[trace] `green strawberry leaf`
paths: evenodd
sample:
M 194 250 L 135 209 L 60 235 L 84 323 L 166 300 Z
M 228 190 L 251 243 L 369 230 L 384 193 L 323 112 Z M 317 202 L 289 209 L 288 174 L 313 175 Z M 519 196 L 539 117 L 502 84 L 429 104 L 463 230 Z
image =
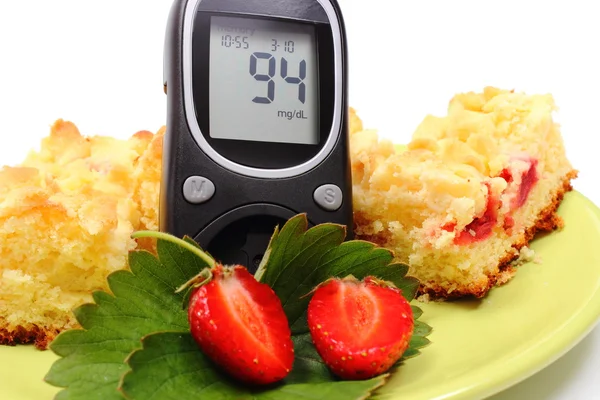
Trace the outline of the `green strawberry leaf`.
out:
M 166 332 L 153 334 L 145 337 L 142 342 L 142 349 L 134 352 L 128 359 L 131 370 L 124 375 L 120 389 L 127 399 L 159 400 L 180 399 L 227 399 L 268 400 L 272 399 L 309 400 L 365 399 L 375 390 L 384 384 L 388 375 L 383 375 L 369 380 L 357 381 L 333 381 L 326 367 L 317 369 L 305 363 L 307 368 L 299 368 L 296 364 L 306 362 L 301 351 L 293 370 L 285 381 L 266 388 L 250 388 L 236 382 L 223 373 L 202 353 L 189 333 Z
M 423 313 L 421 309 L 419 307 L 412 305 L 411 308 L 413 312 L 413 316 L 415 320 L 419 318 Z
M 406 276 L 408 269 L 404 264 L 393 264 L 391 252 L 362 241 L 343 242 L 345 231 L 343 225 L 323 224 L 307 230 L 306 216 L 302 215 L 293 218 L 274 234 L 256 275 L 261 281 L 269 283 L 280 297 L 291 323 L 296 355 L 293 370 L 283 382 L 268 388 L 252 389 L 234 382 L 205 357 L 190 336 L 186 310 L 181 306 L 190 292 L 177 290 L 214 262 L 191 238 L 179 239 L 157 232 L 137 233 L 138 237 L 157 237 L 157 257 L 143 251 L 130 252 L 130 271 L 119 271 L 109 275 L 108 282 L 111 293 L 97 292 L 93 295 L 94 303 L 82 305 L 74 312 L 83 329 L 65 331 L 51 344 L 51 350 L 60 356 L 44 379 L 51 384 L 65 389 L 58 394 L 58 399 L 150 399 L 194 398 L 202 393 L 202 398 L 239 399 L 326 399 L 349 398 L 364 399 L 386 382 L 387 374 L 365 381 L 341 381 L 333 376 L 315 350 L 306 325 L 306 308 L 313 288 L 328 277 L 353 275 L 359 278 L 369 275 L 394 282 L 410 301 L 414 297 L 418 281 Z M 419 354 L 419 349 L 430 342 L 425 338 L 432 330 L 425 324 L 417 320 L 412 341 L 401 361 Z M 422 311 L 413 306 L 415 316 L 420 316 Z
M 285 381 L 289 383 L 308 382 L 324 382 L 337 380 L 324 363 L 313 344 L 310 333 L 303 333 L 305 334 L 293 335 L 292 338 L 294 345 L 294 351 L 295 357 L 292 372 L 286 377 Z
M 416 320 L 418 321 L 415 321 L 415 326 L 413 331 L 413 335 L 418 336 L 423 336 L 423 337 L 427 336 L 432 332 L 432 328 L 428 325 L 421 321 Z
M 175 290 L 190 278 L 209 265 L 210 260 L 201 258 L 189 248 L 160 239 L 157 244 L 158 259 L 146 251 L 134 251 L 129 254 L 130 271 L 118 271 L 111 274 L 107 279 L 112 295 L 102 291 L 93 292 L 94 304 L 85 304 L 76 309 L 74 313 L 82 328 L 63 332 L 51 343 L 50 349 L 60 357 L 52 366 L 45 379 L 51 385 L 64 388 L 56 398 L 109 400 L 122 398 L 117 388 L 122 375 L 128 368 L 125 359 L 134 350 L 140 347 L 140 338 L 155 331 L 175 331 L 188 330 L 187 313 L 181 308 L 182 294 L 174 294 Z

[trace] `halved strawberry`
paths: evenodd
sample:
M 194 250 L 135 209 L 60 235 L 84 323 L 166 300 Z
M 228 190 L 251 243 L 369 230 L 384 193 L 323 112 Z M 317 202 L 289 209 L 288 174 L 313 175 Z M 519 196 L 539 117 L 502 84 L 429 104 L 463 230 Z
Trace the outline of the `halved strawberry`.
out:
M 362 282 L 353 277 L 341 279 L 332 279 L 322 284 L 315 290 L 308 307 L 308 324 L 312 339 L 319 354 L 333 373 L 344 379 L 365 379 L 382 374 L 398 361 L 407 348 L 414 328 L 414 319 L 410 305 L 397 288 L 390 284 L 371 277 L 366 277 Z
M 199 287 L 194 288 L 189 302 L 188 317 L 192 335 L 204 353 L 227 372 L 239 380 L 250 384 L 263 385 L 273 383 L 286 377 L 292 368 L 294 357 L 290 328 L 279 298 L 269 286 L 255 280 L 245 267 L 216 265 L 212 270 L 207 270 L 197 278 Z

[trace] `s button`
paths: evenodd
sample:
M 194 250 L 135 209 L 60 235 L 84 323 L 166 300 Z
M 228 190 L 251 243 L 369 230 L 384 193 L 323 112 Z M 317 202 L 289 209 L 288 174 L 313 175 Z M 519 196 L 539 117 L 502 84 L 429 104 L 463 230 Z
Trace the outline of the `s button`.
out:
M 343 194 L 341 190 L 338 186 L 331 184 L 326 184 L 319 187 L 314 191 L 313 196 L 314 201 L 323 209 L 327 211 L 336 211 L 341 207 L 343 199 Z

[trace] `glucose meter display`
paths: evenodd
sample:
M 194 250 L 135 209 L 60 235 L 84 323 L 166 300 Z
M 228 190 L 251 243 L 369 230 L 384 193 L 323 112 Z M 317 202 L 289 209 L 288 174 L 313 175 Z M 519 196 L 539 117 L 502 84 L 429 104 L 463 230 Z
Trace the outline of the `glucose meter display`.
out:
M 211 138 L 304 144 L 319 144 L 317 58 L 317 53 L 314 26 L 305 24 L 243 18 L 219 17 L 213 16 L 211 20 L 210 40 L 209 89 L 209 125 Z

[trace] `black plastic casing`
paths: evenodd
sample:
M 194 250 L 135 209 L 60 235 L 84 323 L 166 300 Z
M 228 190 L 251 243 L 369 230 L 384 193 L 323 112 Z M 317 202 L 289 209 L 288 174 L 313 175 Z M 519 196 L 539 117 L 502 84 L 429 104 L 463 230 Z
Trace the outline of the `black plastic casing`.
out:
M 352 192 L 350 158 L 348 145 L 347 48 L 344 24 L 339 6 L 335 0 L 329 0 L 336 11 L 341 32 L 341 76 L 336 83 L 342 85 L 340 134 L 330 154 L 314 168 L 300 175 L 287 178 L 259 178 L 246 176 L 224 168 L 204 153 L 195 140 L 188 125 L 184 103 L 183 62 L 183 26 L 187 0 L 176 0 L 172 6 L 168 22 L 165 41 L 165 82 L 167 90 L 167 126 L 163 145 L 162 176 L 160 200 L 160 230 L 181 237 L 187 235 L 193 238 L 221 262 L 228 264 L 243 264 L 253 271 L 257 266 L 277 224 L 282 225 L 289 217 L 306 212 L 310 225 L 331 222 L 347 226 L 347 240 L 353 238 Z M 318 0 L 203 0 L 201 5 L 225 11 L 233 10 L 262 15 L 285 15 L 292 19 L 322 21 L 324 14 Z M 200 175 L 212 181 L 216 188 L 214 196 L 204 204 L 190 204 L 183 196 L 183 183 L 191 175 Z M 343 201 L 341 207 L 335 211 L 327 211 L 318 206 L 313 199 L 313 192 L 323 184 L 334 184 L 343 190 Z

